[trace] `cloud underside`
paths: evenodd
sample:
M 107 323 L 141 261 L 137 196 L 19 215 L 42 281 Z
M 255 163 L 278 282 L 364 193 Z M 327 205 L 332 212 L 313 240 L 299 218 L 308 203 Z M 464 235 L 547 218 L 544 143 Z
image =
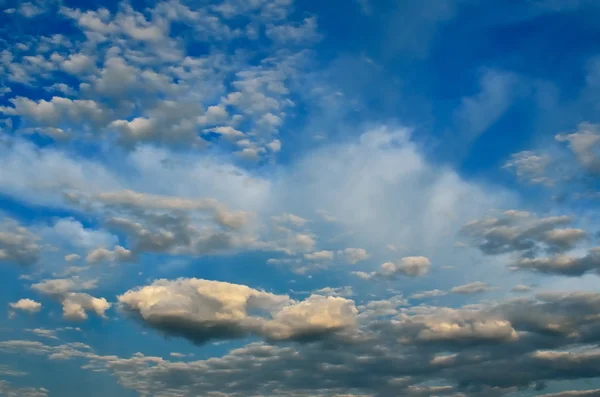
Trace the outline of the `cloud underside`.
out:
M 283 390 L 294 395 L 326 395 L 345 394 L 386 396 L 398 394 L 414 396 L 467 394 L 475 396 L 504 395 L 528 387 L 543 390 L 547 382 L 600 377 L 600 352 L 594 345 L 600 341 L 600 325 L 595 314 L 600 308 L 600 295 L 593 293 L 545 293 L 531 299 L 521 299 L 488 306 L 457 308 L 415 307 L 406 309 L 389 302 L 393 312 L 381 312 L 382 303 L 363 306 L 345 313 L 356 317 L 356 326 L 341 321 L 346 327 L 343 337 L 302 339 L 298 336 L 315 335 L 334 328 L 327 327 L 343 310 L 326 310 L 323 306 L 334 302 L 322 297 L 312 297 L 300 302 L 247 287 L 211 281 L 187 279 L 174 282 L 162 281 L 126 293 L 118 299 L 131 310 L 138 310 L 142 321 L 166 334 L 185 337 L 196 343 L 213 339 L 234 338 L 259 328 L 266 338 L 278 335 L 270 342 L 256 342 L 233 350 L 221 357 L 197 361 L 171 361 L 138 353 L 130 358 L 100 355 L 81 344 L 43 345 L 38 342 L 14 341 L 0 342 L 0 351 L 44 355 L 51 359 L 84 359 L 88 369 L 107 370 L 115 375 L 123 386 L 143 394 L 161 393 L 167 390 L 187 396 L 218 391 L 234 396 L 255 395 L 277 395 Z M 548 396 L 587 396 L 579 391 Z M 439 387 L 425 384 L 429 379 L 439 379 Z M 306 330 L 310 322 L 313 328 L 307 334 L 297 333 L 298 328 Z M 345 308 L 355 307 L 348 300 L 340 299 Z M 313 299 L 318 303 L 312 312 Z
M 312 295 L 303 301 L 297 302 L 284 295 L 276 295 L 240 285 L 199 279 L 180 279 L 172 281 L 160 279 L 151 285 L 128 291 L 117 298 L 126 311 L 135 314 L 137 318 L 145 324 L 167 334 L 186 338 L 198 344 L 213 340 L 241 338 L 251 335 L 260 336 L 268 340 L 304 340 L 317 339 L 331 335 L 338 331 L 354 326 L 355 322 L 356 309 L 352 301 L 340 297 Z

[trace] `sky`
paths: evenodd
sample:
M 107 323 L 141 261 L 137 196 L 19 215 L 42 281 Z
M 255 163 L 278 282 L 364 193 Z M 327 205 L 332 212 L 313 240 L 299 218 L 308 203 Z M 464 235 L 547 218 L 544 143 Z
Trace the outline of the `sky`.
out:
M 91 2 L 76 0 L 0 1 L 0 397 L 433 397 L 600 397 L 600 211 L 600 3 L 594 0 L 326 0 L 143 0 Z

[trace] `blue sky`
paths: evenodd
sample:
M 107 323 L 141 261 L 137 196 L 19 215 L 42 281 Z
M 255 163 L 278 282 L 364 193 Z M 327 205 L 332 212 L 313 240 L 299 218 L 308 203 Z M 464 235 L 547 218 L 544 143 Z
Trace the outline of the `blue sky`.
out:
M 596 210 L 600 196 L 600 49 L 599 4 L 584 0 L 543 0 L 488 2 L 474 0 L 398 1 L 352 0 L 311 1 L 267 0 L 89 2 L 58 0 L 0 1 L 0 319 L 0 397 L 95 397 L 288 396 L 292 397 L 483 396 L 600 396 L 599 218 Z

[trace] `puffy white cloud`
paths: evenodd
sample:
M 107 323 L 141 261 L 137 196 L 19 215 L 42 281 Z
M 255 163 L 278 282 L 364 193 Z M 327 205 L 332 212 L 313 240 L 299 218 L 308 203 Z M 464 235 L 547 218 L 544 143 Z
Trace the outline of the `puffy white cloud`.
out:
M 8 304 L 13 309 L 18 310 L 30 313 L 36 313 L 40 311 L 42 307 L 42 304 L 33 300 L 25 298 L 26 299 L 21 299 L 16 302 Z
M 297 302 L 284 295 L 276 295 L 242 285 L 199 279 L 180 279 L 172 281 L 159 280 L 150 285 L 129 291 L 118 297 L 119 302 L 126 310 L 136 313 L 144 323 L 167 334 L 184 337 L 196 343 L 202 343 L 215 339 L 239 338 L 251 334 L 258 335 L 271 340 L 298 340 L 329 335 L 339 330 L 354 326 L 356 311 L 353 302 L 339 297 L 312 295 L 303 301 Z

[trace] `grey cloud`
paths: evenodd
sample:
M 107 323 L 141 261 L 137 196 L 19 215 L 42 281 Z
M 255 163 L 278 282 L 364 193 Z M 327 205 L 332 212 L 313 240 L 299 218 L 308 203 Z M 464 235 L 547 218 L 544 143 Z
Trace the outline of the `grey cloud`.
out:
M 559 275 L 575 277 L 583 275 L 590 272 L 594 272 L 598 273 L 600 269 L 600 247 L 596 247 L 590 249 L 585 256 L 576 257 L 568 255 L 559 255 L 550 257 L 532 258 L 521 258 L 510 266 L 513 270 L 518 270 L 530 271 L 539 273 Z
M 0 261 L 15 263 L 22 266 L 27 266 L 35 263 L 40 259 L 41 248 L 38 243 L 39 237 L 30 232 L 29 230 L 21 225 L 15 220 L 6 217 L 0 225 Z
M 356 328 L 347 329 L 347 338 L 327 338 L 301 344 L 255 342 L 232 350 L 221 357 L 195 361 L 171 361 L 138 353 L 128 358 L 95 354 L 88 346 L 71 344 L 47 346 L 38 342 L 18 341 L 0 341 L 0 352 L 38 354 L 53 359 L 84 359 L 89 370 L 106 370 L 115 375 L 121 385 L 142 394 L 161 394 L 166 390 L 187 397 L 219 392 L 236 397 L 248 395 L 292 395 L 296 396 L 369 395 L 378 397 L 405 396 L 501 396 L 529 389 L 539 392 L 547 381 L 585 379 L 599 376 L 600 351 L 593 347 L 600 339 L 600 324 L 596 315 L 600 307 L 600 295 L 593 293 L 543 293 L 536 297 L 491 304 L 471 305 L 456 309 L 420 306 L 405 307 L 407 301 L 397 297 L 384 301 L 375 301 L 359 307 Z M 282 307 L 294 308 L 296 303 L 289 305 L 289 298 L 228 284 L 210 291 L 215 297 L 206 301 L 205 310 L 193 309 L 205 319 L 218 312 L 230 319 L 238 308 L 277 310 Z M 192 307 L 187 294 L 201 295 L 196 289 L 201 283 L 189 290 L 178 285 L 176 290 L 181 296 L 168 292 L 179 282 L 164 282 L 128 292 L 127 300 L 150 313 L 185 312 Z M 291 328 L 305 323 L 306 318 L 294 311 L 274 318 Z M 160 294 L 179 300 L 183 306 L 173 305 L 162 306 Z M 241 319 L 260 315 L 242 312 Z M 230 299 L 241 291 L 245 299 Z M 161 304 L 153 309 L 151 303 L 157 299 Z M 175 317 L 170 317 L 169 326 L 175 324 Z M 250 300 L 246 294 L 250 294 L 257 300 Z M 226 295 L 221 288 L 231 289 Z M 427 383 L 436 378 L 436 385 Z
M 471 244 L 475 246 L 484 253 L 490 255 L 495 255 L 514 252 L 526 255 L 530 255 L 540 250 L 552 252 L 563 252 L 573 248 L 587 235 L 584 230 L 569 228 L 561 228 L 573 221 L 569 216 L 554 216 L 543 218 L 538 218 L 527 212 L 511 210 L 505 212 L 499 217 L 490 217 L 470 222 L 463 227 L 462 234 L 469 239 Z

